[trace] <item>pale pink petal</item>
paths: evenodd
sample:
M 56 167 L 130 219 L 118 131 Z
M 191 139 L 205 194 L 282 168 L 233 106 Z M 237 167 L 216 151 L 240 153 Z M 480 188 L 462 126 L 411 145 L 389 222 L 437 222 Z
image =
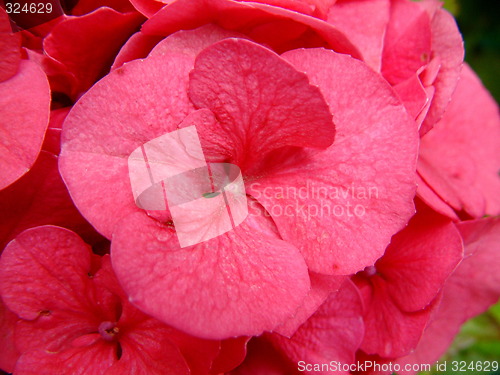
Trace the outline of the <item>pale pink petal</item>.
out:
M 109 238 L 117 221 L 132 212 L 139 212 L 132 195 L 127 163 L 128 157 L 132 151 L 146 142 L 166 133 L 173 131 L 194 108 L 187 97 L 188 74 L 191 67 L 191 59 L 183 55 L 169 55 L 149 58 L 143 61 L 133 61 L 112 72 L 97 84 L 84 96 L 78 102 L 67 117 L 63 127 L 62 148 L 59 165 L 61 173 L 77 207 L 99 232 Z

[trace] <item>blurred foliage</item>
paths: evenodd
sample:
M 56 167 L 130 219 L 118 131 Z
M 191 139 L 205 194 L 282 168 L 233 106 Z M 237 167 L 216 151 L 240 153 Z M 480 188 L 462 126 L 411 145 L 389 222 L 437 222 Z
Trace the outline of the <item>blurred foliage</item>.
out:
M 447 362 L 447 371 L 439 371 L 435 369 L 429 372 L 421 372 L 420 375 L 455 375 L 457 374 L 474 375 L 500 374 L 500 371 L 494 371 L 491 369 L 488 371 L 475 371 L 467 369 L 465 372 L 457 372 L 452 370 L 452 361 L 463 361 L 475 367 L 478 362 L 493 361 L 500 363 L 500 302 L 493 306 L 485 313 L 465 323 L 446 354 L 441 358 L 440 362 Z
M 465 59 L 480 77 L 485 85 L 499 103 L 500 100 L 500 76 L 499 72 L 500 62 L 500 22 L 498 21 L 500 14 L 500 0 L 445 0 L 445 6 L 450 12 L 454 14 L 465 41 L 466 56 Z

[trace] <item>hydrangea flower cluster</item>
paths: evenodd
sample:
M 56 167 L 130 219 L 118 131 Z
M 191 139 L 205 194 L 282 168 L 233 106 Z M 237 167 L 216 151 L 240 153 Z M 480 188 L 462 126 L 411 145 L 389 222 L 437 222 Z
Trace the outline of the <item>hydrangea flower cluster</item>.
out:
M 52 21 L 23 30 L 10 23 L 7 12 L 0 8 L 0 369 L 16 375 L 47 374 L 221 375 L 350 374 L 416 374 L 419 365 L 435 363 L 447 349 L 463 323 L 495 303 L 500 296 L 500 120 L 497 104 L 465 62 L 462 38 L 452 16 L 435 0 L 174 0 L 81 0 Z M 247 217 L 220 235 L 182 247 L 172 207 L 150 210 L 138 204 L 132 187 L 130 156 L 142 150 L 149 141 L 194 126 L 206 165 L 234 165 L 241 174 Z M 196 216 L 196 225 L 217 225 L 202 213 Z M 168 149 L 155 149 L 156 158 L 167 158 Z M 210 199 L 220 193 L 206 192 L 199 199 Z M 195 188 L 186 182 L 179 196 Z M 381 367 L 363 368 L 364 363 L 376 363 Z

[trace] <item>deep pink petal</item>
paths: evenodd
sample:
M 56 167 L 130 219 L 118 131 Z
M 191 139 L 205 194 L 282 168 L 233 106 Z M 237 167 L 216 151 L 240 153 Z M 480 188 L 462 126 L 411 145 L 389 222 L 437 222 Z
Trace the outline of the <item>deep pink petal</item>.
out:
M 69 114 L 63 126 L 62 147 L 59 165 L 61 173 L 75 203 L 80 211 L 100 233 L 110 238 L 116 222 L 130 213 L 140 211 L 133 199 L 128 171 L 127 159 L 131 152 L 144 143 L 161 135 L 175 130 L 187 115 L 194 110 L 187 97 L 188 74 L 191 66 L 189 57 L 181 55 L 165 55 L 132 62 L 112 72 L 98 83 L 81 98 Z
M 48 224 L 62 226 L 75 231 L 83 237 L 90 245 L 103 240 L 81 215 L 75 207 L 59 174 L 57 166 L 57 157 L 45 151 L 41 151 L 37 160 L 30 171 L 20 179 L 0 192 L 0 248 L 0 252 L 7 243 L 24 230 L 33 227 Z
M 101 7 L 106 7 L 111 8 L 119 12 L 124 13 L 134 11 L 135 9 L 131 4 L 130 0 L 81 0 L 76 3 L 75 7 L 71 9 L 71 14 L 75 16 L 81 16 L 92 12 L 97 9 Z
M 500 166 L 500 121 L 497 104 L 483 86 L 475 74 L 468 66 L 464 66 L 461 78 L 444 118 L 422 140 L 420 150 L 419 173 L 428 185 L 447 203 L 457 211 L 464 211 L 473 217 L 480 217 L 486 214 L 495 215 L 500 213 L 500 179 L 498 173 Z
M 461 238 L 453 223 L 448 219 L 428 210 L 417 213 L 410 221 L 406 228 L 394 236 L 384 255 L 375 265 L 377 272 L 381 274 L 387 285 L 387 290 L 399 308 L 408 312 L 421 310 L 431 303 L 441 289 L 446 280 L 463 258 L 463 247 Z
M 499 273 L 494 271 L 500 267 L 500 218 L 488 218 L 459 223 L 457 226 L 464 240 L 466 252 L 466 257 L 446 283 L 443 293 L 443 297 L 439 307 L 414 353 L 399 360 L 401 364 L 407 363 L 414 364 L 434 364 L 446 351 L 463 323 L 467 320 L 487 310 L 489 306 L 497 302 L 500 295 L 500 280 Z M 413 374 L 413 372 L 407 372 L 404 374 Z
M 384 39 L 386 28 L 389 20 L 390 0 L 363 0 L 359 1 L 345 0 L 338 0 L 330 9 L 328 13 L 328 22 L 332 24 L 347 35 L 352 42 L 360 51 L 363 56 L 363 60 L 371 67 L 377 71 L 380 71 Z
M 388 84 L 363 63 L 349 57 L 325 50 L 294 50 L 284 55 L 299 70 L 306 71 L 311 82 L 319 86 L 333 113 L 337 131 L 335 142 L 327 151 L 294 153 L 284 161 L 281 167 L 247 186 L 247 192 L 260 201 L 273 218 L 283 238 L 300 248 L 311 271 L 329 274 L 351 274 L 373 264 L 383 253 L 392 235 L 400 229 L 414 213 L 413 198 L 415 191 L 415 165 L 418 137 L 416 126 Z
M 60 151 L 61 137 L 61 132 L 62 124 L 64 120 L 69 112 L 70 108 L 69 107 L 57 109 L 51 111 L 49 125 L 46 132 L 42 149 L 51 153 L 54 155 L 59 155 Z
M 283 51 L 304 46 L 311 46 L 316 47 L 329 45 L 337 51 L 350 54 L 355 57 L 359 57 L 360 53 L 352 44 L 345 35 L 333 26 L 316 18 L 286 9 L 260 3 L 240 2 L 229 0 L 213 0 L 209 2 L 198 0 L 182 0 L 173 2 L 161 10 L 145 23 L 142 30 L 148 34 L 161 35 L 165 36 L 179 30 L 192 29 L 208 23 L 214 23 L 225 29 L 244 32 L 257 42 L 265 45 L 269 45 L 277 51 Z
M 148 319 L 134 325 L 133 329 L 125 331 L 119 342 L 121 349 L 121 356 L 117 362 L 104 373 L 104 375 L 120 375 L 125 374 L 150 375 L 163 375 L 167 374 L 186 375 L 190 374 L 189 368 L 177 346 L 166 337 L 162 332 L 164 325 L 154 319 Z
M 20 354 L 15 345 L 14 338 L 14 330 L 18 317 L 5 307 L 0 297 L 0 369 L 10 373 L 13 371 L 15 364 Z
M 13 33 L 8 16 L 3 8 L 0 11 L 0 83 L 15 75 L 18 69 L 21 58 L 21 37 L 19 33 Z
M 239 337 L 227 339 L 221 342 L 221 346 L 219 354 L 215 359 L 211 367 L 210 372 L 214 374 L 223 373 L 229 372 L 242 363 L 246 357 L 247 353 L 247 344 L 251 337 L 244 336 Z
M 73 97 L 77 97 L 80 93 L 85 91 L 109 69 L 114 57 L 122 45 L 137 28 L 143 20 L 142 16 L 134 12 L 128 13 L 121 13 L 109 8 L 100 8 L 95 11 L 84 16 L 70 18 L 58 24 L 44 40 L 44 51 L 50 57 L 65 65 L 68 71 L 74 75 L 78 80 L 71 93 Z
M 276 334 L 266 335 L 276 347 L 280 350 L 294 363 L 301 361 L 308 363 L 329 363 L 334 360 L 344 364 L 350 364 L 354 362 L 356 352 L 360 345 L 363 338 L 364 327 L 363 322 L 363 305 L 357 289 L 349 279 L 338 292 L 332 293 L 325 303 L 321 306 L 315 314 L 306 321 L 290 339 Z M 340 374 L 345 372 L 337 372 Z
M 301 374 L 296 369 L 296 364 L 292 364 L 284 355 L 274 348 L 267 340 L 260 338 L 254 338 L 249 342 L 247 355 L 244 362 L 234 370 L 228 373 L 230 375 L 294 375 Z
M 22 233 L 6 247 L 0 259 L 0 292 L 5 303 L 11 311 L 15 312 L 20 317 L 31 321 L 42 315 L 46 315 L 55 310 L 85 311 L 85 300 L 84 287 L 90 280 L 88 275 L 92 270 L 91 250 L 75 233 L 63 228 L 51 226 L 43 226 L 27 230 Z
M 132 214 L 119 223 L 113 236 L 111 254 L 115 271 L 125 290 L 134 304 L 147 313 L 183 331 L 204 338 L 224 338 L 233 336 L 258 334 L 266 330 L 271 330 L 295 311 L 309 290 L 309 279 L 304 261 L 296 248 L 278 238 L 269 219 L 265 219 L 258 208 L 250 205 L 250 213 L 246 220 L 232 231 L 197 245 L 180 249 L 173 229 L 154 220 L 142 213 Z
M 130 0 L 130 1 L 136 9 L 144 15 L 149 18 L 151 17 L 163 7 L 168 2 L 165 0 L 165 2 L 158 0 Z
M 17 362 L 15 370 L 15 375 L 51 375 L 55 374 L 68 375 L 102 375 L 117 360 L 116 355 L 116 348 L 114 344 L 107 343 L 103 340 L 99 340 L 94 344 L 89 347 L 79 347 L 73 348 L 60 352 L 51 352 L 40 349 L 31 351 L 23 354 Z
M 50 93 L 47 79 L 44 73 L 35 63 L 28 61 L 21 61 L 17 74 L 0 84 L 0 190 L 11 184 L 28 171 L 35 161 L 40 150 L 49 119 Z
M 206 49 L 197 56 L 194 69 L 190 75 L 190 97 L 197 108 L 209 108 L 219 120 L 225 147 L 233 153 L 230 162 L 239 166 L 244 173 L 257 164 L 270 152 L 285 146 L 314 147 L 326 148 L 333 143 L 335 131 L 328 106 L 317 87 L 310 85 L 306 75 L 297 71 L 289 64 L 269 50 L 251 42 L 241 39 L 229 39 L 215 44 Z

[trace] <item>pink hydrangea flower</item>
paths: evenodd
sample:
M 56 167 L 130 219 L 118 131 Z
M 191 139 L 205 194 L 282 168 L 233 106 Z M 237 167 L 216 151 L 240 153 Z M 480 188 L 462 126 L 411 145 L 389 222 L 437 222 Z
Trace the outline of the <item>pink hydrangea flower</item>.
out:
M 168 374 L 217 375 L 331 373 L 302 364 L 351 364 L 365 360 L 398 364 L 433 363 L 446 350 L 463 322 L 487 309 L 499 296 L 497 275 L 484 269 L 498 269 L 500 161 L 500 125 L 498 106 L 463 60 L 463 42 L 455 22 L 438 1 L 382 0 L 80 0 L 51 22 L 13 33 L 6 13 L 0 8 L 0 254 L 0 369 L 20 374 Z M 181 163 L 171 148 L 156 147 L 170 134 L 185 134 L 192 129 L 196 142 L 177 143 L 195 164 Z M 154 165 L 176 169 L 189 168 L 175 183 L 157 175 Z M 159 199 L 162 205 L 144 206 L 142 199 Z M 180 234 L 198 232 L 193 241 L 185 242 Z M 134 179 L 135 167 L 140 168 L 139 183 Z
M 243 39 L 226 39 L 211 45 L 214 36 L 203 40 L 204 28 L 164 41 L 183 52 L 172 52 L 164 45 L 163 52 L 115 70 L 87 93 L 72 110 L 64 124 L 60 169 L 78 208 L 98 230 L 112 240 L 113 265 L 125 289 L 136 305 L 154 316 L 190 333 L 212 338 L 254 334 L 277 327 L 300 306 L 310 287 L 308 270 L 329 275 L 346 275 L 372 264 L 383 252 L 393 233 L 399 229 L 413 213 L 414 177 L 417 138 L 416 127 L 384 80 L 355 59 L 323 50 L 296 50 L 281 57 L 267 49 Z M 250 197 L 249 218 L 232 232 L 193 247 L 180 249 L 167 217 L 145 212 L 137 207 L 132 198 L 126 162 L 129 154 L 143 143 L 177 128 L 196 125 L 206 159 L 211 162 L 231 162 L 241 169 Z M 324 199 L 313 192 L 303 198 L 280 196 L 279 187 L 288 186 L 298 191 L 311 188 L 318 190 L 352 186 L 367 191 L 371 187 L 378 189 L 377 197 L 358 196 L 355 191 L 335 199 Z M 314 217 L 300 207 L 318 208 L 322 205 L 332 212 L 335 206 L 348 208 L 363 205 L 363 214 Z M 382 102 L 370 94 L 375 90 L 385 92 Z M 291 209 L 294 214 L 280 214 L 275 207 Z M 369 167 L 365 161 L 378 159 L 376 167 Z M 204 311 L 194 318 L 188 311 Z M 263 213 L 270 212 L 276 226 Z M 241 319 L 241 308 L 246 309 L 245 320 Z

